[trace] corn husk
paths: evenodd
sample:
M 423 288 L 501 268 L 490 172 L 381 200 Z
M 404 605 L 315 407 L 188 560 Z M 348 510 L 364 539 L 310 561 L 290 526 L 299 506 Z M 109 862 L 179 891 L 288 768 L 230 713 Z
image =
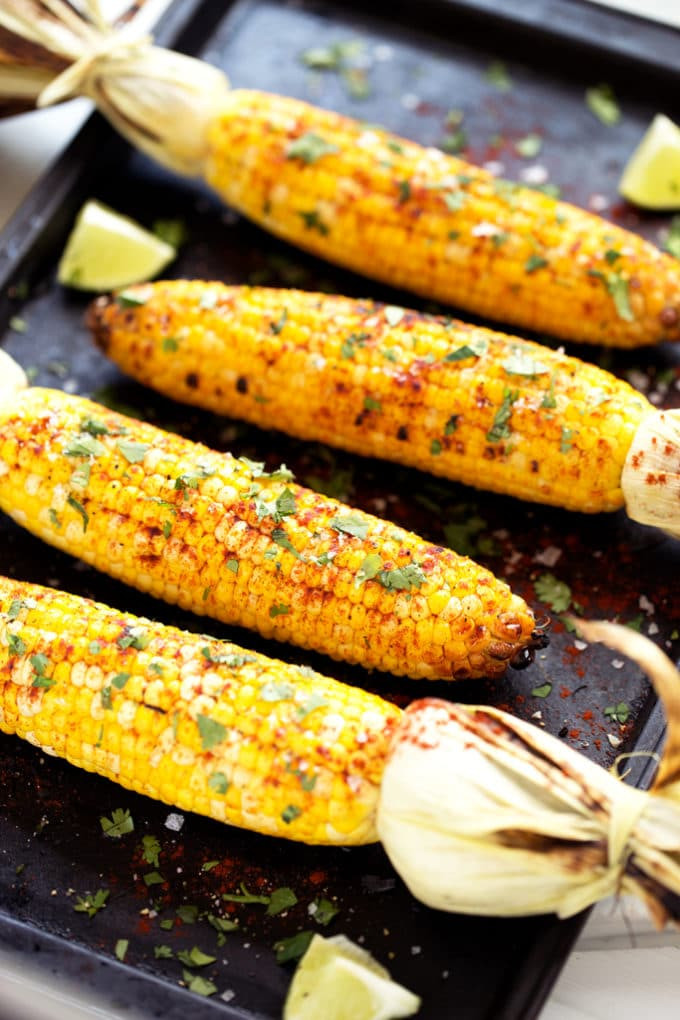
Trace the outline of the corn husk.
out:
M 643 421 L 635 434 L 623 468 L 622 477 L 622 487 L 628 516 L 641 523 L 661 528 L 676 538 L 680 538 L 680 519 L 678 509 L 680 505 L 680 410 L 656 411 Z
M 120 134 L 157 161 L 179 173 L 190 176 L 201 174 L 206 158 L 206 131 L 229 86 L 223 72 L 197 59 L 154 46 L 150 36 L 136 29 L 134 20 L 120 28 L 106 22 L 96 0 L 81 0 L 75 6 L 62 0 L 4 0 L 0 6 L 0 50 L 11 57 L 0 66 L 0 103 L 47 106 L 79 95 L 91 98 Z M 136 4 L 126 12 L 128 17 L 140 5 Z
M 636 789 L 539 728 L 494 708 L 457 705 L 430 698 L 414 703 L 406 711 L 392 746 L 381 789 L 377 830 L 392 863 L 416 897 L 434 908 L 473 914 L 512 916 L 552 912 L 565 918 L 607 896 L 626 892 L 643 898 L 657 925 L 680 920 L 680 675 L 668 658 L 648 639 L 618 624 L 580 624 L 581 633 L 589 640 L 601 640 L 635 660 L 648 671 L 667 712 L 668 738 L 655 783 L 649 792 Z

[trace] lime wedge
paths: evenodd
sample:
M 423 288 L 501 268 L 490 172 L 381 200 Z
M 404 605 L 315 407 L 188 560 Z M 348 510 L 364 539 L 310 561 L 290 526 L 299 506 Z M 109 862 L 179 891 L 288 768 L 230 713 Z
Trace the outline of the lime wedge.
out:
M 86 203 L 79 213 L 60 260 L 58 268 L 58 282 L 64 285 L 88 291 L 106 291 L 149 280 L 160 272 L 176 255 L 175 248 L 143 228 L 131 219 L 118 213 L 91 199 Z
M 283 1020 L 390 1020 L 412 1016 L 420 1008 L 420 999 L 405 988 L 391 980 L 389 973 L 364 950 L 343 936 L 327 938 L 315 934 L 293 977 L 284 1008 Z
M 680 128 L 665 115 L 657 114 L 627 163 L 619 184 L 619 193 L 631 202 L 644 208 L 655 209 L 680 209 Z

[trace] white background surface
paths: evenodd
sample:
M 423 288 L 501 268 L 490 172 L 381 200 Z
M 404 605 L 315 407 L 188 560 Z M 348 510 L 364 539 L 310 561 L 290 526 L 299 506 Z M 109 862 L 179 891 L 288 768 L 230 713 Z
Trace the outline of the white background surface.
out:
M 621 904 L 609 899 L 595 908 L 541 1015 L 542 1020 L 680 1020 L 680 934 L 672 931 L 655 932 L 640 904 L 627 900 Z M 46 167 L 68 142 L 90 111 L 90 105 L 82 99 L 57 108 L 12 118 L 0 123 L 0 229 Z M 605 5 L 640 14 L 680 28 L 680 0 L 600 0 Z M 66 1001 L 65 1018 L 110 1017 L 114 1016 L 82 1001 L 77 1007 L 73 1000 L 62 995 L 54 999 L 47 1017 L 61 1016 Z M 14 988 L 26 1001 L 32 988 L 30 975 L 16 970 L 10 959 L 0 956 L 0 988 Z M 151 17 L 167 5 L 168 0 L 150 0 L 147 9 Z

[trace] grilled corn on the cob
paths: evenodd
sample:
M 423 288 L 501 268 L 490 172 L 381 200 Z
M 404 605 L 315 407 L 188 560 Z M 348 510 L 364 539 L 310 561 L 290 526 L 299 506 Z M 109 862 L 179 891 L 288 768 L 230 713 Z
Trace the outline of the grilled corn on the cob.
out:
M 375 809 L 389 738 L 400 716 L 399 709 L 375 696 L 302 667 L 290 665 L 205 636 L 191 634 L 115 610 L 83 598 L 0 577 L 0 730 L 18 735 L 82 768 L 99 773 L 139 793 L 242 827 L 311 843 L 348 844 L 375 841 Z
M 680 872 L 677 850 L 678 807 L 672 781 L 677 772 L 677 673 L 666 659 L 666 683 L 658 687 L 668 706 L 673 732 L 654 791 L 647 793 L 628 786 L 554 737 L 500 710 L 425 699 L 403 711 L 375 696 L 314 673 L 206 637 L 191 634 L 42 587 L 0 578 L 0 729 L 143 794 L 234 825 L 309 843 L 349 845 L 381 840 L 396 869 L 417 898 L 434 907 L 468 913 L 518 915 L 553 911 L 565 917 L 620 889 L 642 896 L 659 924 L 676 917 Z M 646 639 L 633 635 L 661 659 L 664 655 Z M 659 665 L 644 647 L 641 662 Z
M 6 0 L 0 8 L 0 25 L 45 47 L 69 66 L 43 89 L 37 103 L 44 106 L 77 95 L 88 95 L 119 132 L 155 159 L 182 174 L 201 175 L 232 206 L 277 235 L 324 258 L 383 281 L 509 323 L 571 339 L 628 347 L 680 338 L 680 267 L 677 261 L 638 236 L 592 214 L 527 187 L 496 179 L 484 169 L 376 128 L 292 98 L 247 89 L 230 90 L 225 74 L 210 64 L 115 34 L 96 19 L 78 19 L 66 4 L 61 15 L 34 0 Z
M 640 237 L 579 208 L 533 189 L 494 178 L 489 172 L 457 158 L 298 100 L 255 91 L 235 90 L 225 94 L 222 110 L 209 124 L 205 177 L 228 203 L 275 234 L 322 257 L 376 279 L 501 321 L 564 338 L 627 347 L 680 338 L 680 263 Z
M 640 442 L 641 427 L 658 421 L 658 413 L 639 391 L 601 369 L 538 344 L 456 321 L 390 306 L 322 294 L 177 280 L 129 288 L 136 305 L 122 307 L 117 298 L 100 298 L 91 306 L 89 321 L 98 345 L 127 373 L 171 397 L 298 436 L 397 461 L 482 488 L 583 512 L 613 511 L 624 505 L 622 482 L 625 464 L 631 480 L 624 495 L 629 514 L 639 517 L 639 478 L 653 505 L 651 522 L 671 530 L 680 527 L 680 501 L 675 496 L 672 465 L 652 465 L 652 456 L 668 444 L 648 438 Z M 670 443 L 668 461 L 680 447 L 680 437 Z
M 293 484 L 286 469 L 267 474 L 263 465 L 237 459 L 56 390 L 29 387 L 0 402 L 0 508 L 44 540 L 147 592 L 200 614 L 206 614 L 355 663 L 413 677 L 444 678 L 499 675 L 534 643 L 535 618 L 525 602 L 487 570 L 450 551 L 429 544 L 408 531 Z

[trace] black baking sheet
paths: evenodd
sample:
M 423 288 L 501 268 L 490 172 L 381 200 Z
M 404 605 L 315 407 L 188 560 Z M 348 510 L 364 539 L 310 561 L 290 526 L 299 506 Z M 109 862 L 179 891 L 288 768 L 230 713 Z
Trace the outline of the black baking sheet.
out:
M 302 930 L 346 934 L 362 943 L 423 999 L 422 1018 L 442 1020 L 454 1014 L 473 1020 L 526 1020 L 537 1015 L 583 921 L 544 917 L 516 920 L 468 918 L 429 911 L 410 897 L 378 847 L 347 850 L 298 847 L 186 815 L 178 832 L 167 824 L 172 810 L 76 770 L 15 739 L 2 738 L 0 750 L 0 943 L 13 944 L 52 973 L 59 971 L 151 1016 L 180 1017 L 190 1008 L 195 1017 L 277 1017 L 290 979 L 291 966 L 276 963 L 273 944 Z M 199 183 L 178 180 L 126 147 L 96 115 L 30 196 L 0 240 L 0 324 L 5 348 L 32 372 L 35 381 L 97 397 L 218 447 L 295 468 L 297 478 L 475 556 L 524 595 L 540 615 L 549 611 L 536 592 L 548 572 L 569 586 L 572 608 L 590 617 L 617 618 L 641 629 L 678 657 L 678 544 L 619 515 L 588 517 L 526 505 L 180 407 L 127 380 L 90 345 L 82 320 L 88 298 L 57 286 L 55 266 L 75 213 L 85 199 L 93 196 L 149 225 L 159 218 L 182 218 L 189 236 L 170 274 L 337 291 L 429 308 L 428 304 L 301 255 L 228 211 Z M 650 71 L 660 38 L 678 41 L 678 34 L 570 0 L 523 3 L 521 16 L 490 14 L 485 3 L 374 4 L 370 17 L 357 4 L 242 2 L 175 4 L 163 21 L 164 38 L 225 68 L 233 84 L 295 95 L 434 145 L 451 133 L 448 111 L 462 110 L 467 156 L 515 179 L 538 166 L 565 196 L 661 242 L 671 219 L 637 213 L 616 198 L 616 184 L 625 161 L 655 112 L 678 116 L 670 86 L 677 78 L 663 60 Z M 608 768 L 625 749 L 657 747 L 662 723 L 648 684 L 637 669 L 600 647 L 582 648 L 554 613 L 551 645 L 528 670 L 491 682 L 426 685 L 427 694 L 494 704 L 533 720 Z M 404 702 L 423 693 L 423 685 L 353 669 L 158 604 L 54 551 L 4 519 L 0 524 L 0 571 L 79 592 L 134 612 L 222 636 L 316 667 Z M 574 347 L 570 349 L 627 377 L 664 407 L 678 403 L 679 360 L 671 346 L 636 353 Z M 206 1000 L 177 986 L 184 968 L 176 959 L 155 958 L 159 945 L 177 951 L 197 946 L 218 959 L 199 973 L 216 983 L 218 994 Z M 263 905 L 229 904 L 221 898 L 241 884 L 262 895 L 288 885 L 299 902 L 282 915 L 267 917 Z M 617 126 L 605 126 L 586 108 L 584 89 L 605 82 L 613 87 L 623 114 Z M 305 49 L 348 43 L 349 74 L 313 71 L 299 59 Z M 129 808 L 136 828 L 117 841 L 103 837 L 99 818 Z M 91 919 L 73 909 L 79 897 L 108 888 L 109 904 Z M 327 928 L 315 922 L 307 907 L 322 896 L 339 909 Z M 227 910 L 240 926 L 221 940 L 207 918 Z M 531 159 L 521 157 L 514 145 L 531 132 L 542 136 L 542 151 Z M 142 837 L 154 836 L 161 846 L 158 869 L 143 860 Z M 625 725 L 612 720 L 604 710 L 623 702 L 631 711 Z M 497 61 L 503 61 L 511 87 L 500 89 Z M 123 964 L 113 956 L 119 938 L 129 943 Z M 164 883 L 147 887 L 144 877 L 157 869 Z M 651 771 L 636 764 L 635 781 L 646 782 Z

